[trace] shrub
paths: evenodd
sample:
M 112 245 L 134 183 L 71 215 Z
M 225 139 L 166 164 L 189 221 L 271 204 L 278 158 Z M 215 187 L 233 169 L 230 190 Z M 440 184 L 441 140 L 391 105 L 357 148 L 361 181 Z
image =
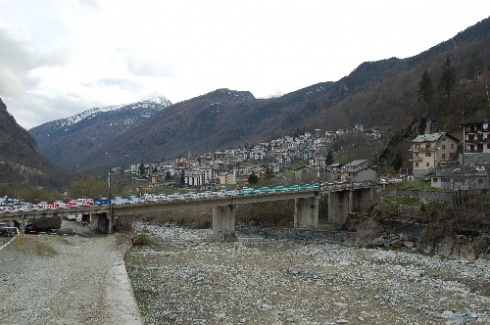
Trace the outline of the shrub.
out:
M 140 233 L 131 239 L 131 240 L 134 246 L 140 246 L 138 247 L 147 246 L 154 246 L 154 242 L 153 241 L 149 236 L 148 234 L 144 233 Z

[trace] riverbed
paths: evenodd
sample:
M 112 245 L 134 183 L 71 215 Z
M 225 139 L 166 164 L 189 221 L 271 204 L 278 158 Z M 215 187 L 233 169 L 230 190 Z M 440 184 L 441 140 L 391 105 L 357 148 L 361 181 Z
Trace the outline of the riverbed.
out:
M 237 242 L 216 242 L 211 240 L 211 230 L 181 228 L 171 225 L 153 225 L 140 222 L 134 225 L 135 231 L 153 241 L 153 246 L 135 247 L 126 254 L 125 264 L 143 324 L 490 324 L 490 318 L 490 264 L 488 260 L 479 260 L 473 263 L 463 260 L 446 260 L 403 250 L 363 249 L 343 245 L 343 237 L 337 233 L 314 232 L 306 230 L 284 231 L 265 231 L 261 229 L 237 229 Z

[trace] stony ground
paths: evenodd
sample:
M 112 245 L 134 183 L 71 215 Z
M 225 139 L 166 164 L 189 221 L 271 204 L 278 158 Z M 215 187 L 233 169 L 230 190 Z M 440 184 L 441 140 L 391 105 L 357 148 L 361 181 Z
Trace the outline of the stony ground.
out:
M 140 223 L 135 224 L 136 231 L 153 242 L 153 246 L 134 247 L 127 253 L 123 264 L 122 239 L 117 235 L 95 236 L 73 223 L 64 223 L 63 234 L 55 236 L 44 234 L 24 237 L 20 242 L 15 241 L 0 251 L 0 324 L 293 324 L 490 324 L 490 260 L 480 260 L 475 263 L 452 261 L 401 251 L 359 249 L 341 245 L 349 234 L 331 234 L 307 230 L 238 229 L 238 242 L 212 242 L 210 230 L 194 230 L 179 228 L 172 225 L 158 226 Z M 1 238 L 0 247 L 9 239 Z
M 0 251 L 0 324 L 63 324 L 67 325 L 84 324 L 141 324 L 138 310 L 131 289 L 123 261 L 123 254 L 118 236 L 96 236 L 73 221 L 64 221 L 60 234 L 49 234 L 27 235 L 15 240 Z M 7 242 L 9 238 L 1 238 L 0 247 Z
M 128 273 L 144 324 L 490 324 L 490 264 L 488 260 L 480 260 L 475 263 L 443 260 L 410 252 L 360 249 L 339 245 L 343 235 L 306 231 L 276 231 L 245 229 L 237 232 L 238 242 L 227 243 L 210 241 L 211 230 L 187 230 L 171 226 L 163 227 L 140 223 L 136 225 L 137 231 L 152 239 L 156 245 L 132 249 L 125 257 Z

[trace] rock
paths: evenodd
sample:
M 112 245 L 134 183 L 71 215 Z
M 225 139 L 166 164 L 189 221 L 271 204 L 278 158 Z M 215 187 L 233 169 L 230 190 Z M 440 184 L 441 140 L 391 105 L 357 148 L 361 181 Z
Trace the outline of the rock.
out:
M 384 247 L 391 247 L 391 241 L 392 241 L 390 237 L 386 236 L 383 236 L 383 243 Z
M 468 261 L 473 262 L 477 260 L 479 256 L 480 252 L 476 245 L 466 236 L 446 236 L 439 243 L 436 248 L 436 254 L 451 259 L 464 259 Z
M 411 241 L 404 241 L 403 243 L 405 247 L 410 248 L 411 248 L 415 247 L 415 243 Z
M 463 243 L 465 244 L 460 244 L 460 251 L 459 249 L 460 258 L 466 259 L 468 261 L 473 262 L 477 260 L 478 258 L 478 253 L 474 248 L 474 246 L 469 243 Z
M 378 222 L 371 218 L 360 224 L 359 223 L 358 229 L 356 233 L 351 240 L 354 245 L 363 247 L 367 246 L 376 239 L 383 234 L 384 231 L 382 226 Z
M 432 245 L 428 244 L 424 245 L 426 246 L 423 246 L 422 252 L 425 254 L 429 254 L 433 252 L 434 248 Z
M 444 239 L 439 242 L 435 248 L 435 250 L 436 254 L 445 257 L 449 258 L 453 253 L 454 241 L 449 237 L 445 237 Z
M 404 241 L 408 241 L 409 239 L 407 235 L 403 233 L 400 233 L 399 238 L 400 240 Z
M 377 238 L 376 238 L 371 241 L 371 245 L 375 247 L 383 246 L 384 245 L 384 241 L 382 236 Z
M 473 241 L 472 246 L 477 254 L 479 259 L 480 258 L 490 258 L 490 237 L 478 237 Z
M 392 248 L 400 248 L 404 246 L 404 242 L 403 241 L 399 239 L 394 239 L 396 240 L 391 241 L 391 243 L 390 243 Z

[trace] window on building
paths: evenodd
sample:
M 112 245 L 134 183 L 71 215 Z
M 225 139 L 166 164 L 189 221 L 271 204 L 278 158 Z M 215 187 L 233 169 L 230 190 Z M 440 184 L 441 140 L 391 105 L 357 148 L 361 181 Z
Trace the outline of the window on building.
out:
M 446 155 L 444 152 L 442 155 L 442 159 L 446 159 Z
M 450 147 L 452 148 L 450 149 L 454 149 L 454 143 L 451 143 Z
M 426 162 L 426 167 L 430 167 L 430 162 Z
M 415 164 L 415 167 L 419 167 L 419 163 L 417 161 Z
M 425 146 L 425 148 L 430 148 L 430 144 L 428 143 L 426 143 Z
M 445 144 L 442 144 L 442 150 L 445 150 L 446 148 Z
M 431 157 L 431 152 L 426 152 L 425 155 L 425 157 Z

